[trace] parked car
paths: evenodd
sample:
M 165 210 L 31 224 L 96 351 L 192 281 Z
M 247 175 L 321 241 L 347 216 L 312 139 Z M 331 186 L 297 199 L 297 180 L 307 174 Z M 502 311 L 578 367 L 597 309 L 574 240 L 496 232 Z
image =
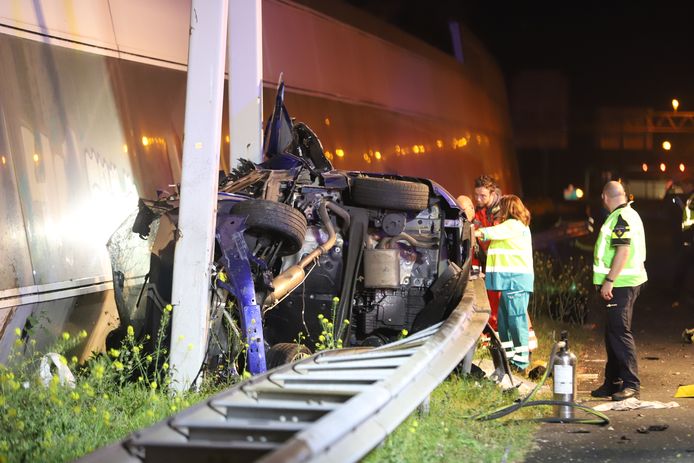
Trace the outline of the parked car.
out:
M 219 184 L 210 338 L 207 365 L 228 365 L 230 372 L 239 353 L 239 332 L 249 347 L 245 355 L 248 370 L 254 374 L 287 361 L 325 341 L 326 329 L 345 346 L 379 346 L 400 337 L 404 329 L 412 334 L 446 318 L 460 300 L 468 280 L 472 240 L 470 227 L 452 196 L 432 180 L 394 175 L 334 170 L 314 132 L 307 125 L 290 120 L 283 101 L 284 84 L 280 82 L 274 109 L 265 131 L 264 162 L 258 166 L 246 160 Z M 125 273 L 114 266 L 114 278 L 121 325 L 110 341 L 118 342 L 125 326 L 132 325 L 140 336 L 157 332 L 164 307 L 170 301 L 179 196 L 168 194 L 154 201 L 142 200 L 132 231 L 149 242 L 152 250 L 146 284 L 128 294 Z M 113 258 L 114 265 L 128 259 Z

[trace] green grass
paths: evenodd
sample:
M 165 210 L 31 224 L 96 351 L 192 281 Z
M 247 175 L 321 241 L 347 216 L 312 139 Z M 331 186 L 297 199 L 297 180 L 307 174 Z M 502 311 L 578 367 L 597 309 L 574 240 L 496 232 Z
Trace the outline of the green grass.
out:
M 55 366 L 47 378 L 40 378 L 39 366 L 43 354 L 35 351 L 35 342 L 25 340 L 17 328 L 14 348 L 6 364 L 0 364 L 0 463 L 13 462 L 54 462 L 71 461 L 98 448 L 123 438 L 133 431 L 146 427 L 169 416 L 215 392 L 211 387 L 201 393 L 191 392 L 175 394 L 168 388 L 170 373 L 162 343 L 164 327 L 160 331 L 152 354 L 146 354 L 144 348 L 149 339 L 135 340 L 132 328 L 128 328 L 127 336 L 120 349 L 110 349 L 107 354 L 96 355 L 80 366 L 75 356 L 69 360 L 61 354 L 59 361 L 75 374 L 74 384 L 62 380 Z M 50 351 L 57 353 L 67 353 L 88 335 L 85 331 L 73 336 L 65 332 Z M 166 327 L 171 309 L 167 306 L 161 326 Z
M 199 395 L 191 394 L 171 396 L 132 384 L 113 390 L 111 394 L 104 392 L 91 396 L 79 386 L 73 390 L 65 387 L 45 387 L 33 383 L 27 390 L 21 387 L 5 398 L 0 419 L 0 461 L 19 462 L 48 461 L 52 462 L 71 461 L 102 446 L 121 439 L 133 431 L 150 425 L 162 419 L 200 399 Z
M 523 409 L 505 419 L 489 421 L 479 421 L 469 418 L 473 415 L 509 404 L 518 396 L 514 393 L 504 393 L 494 384 L 486 380 L 478 381 L 471 379 L 452 377 L 437 388 L 431 395 L 430 413 L 425 416 L 412 415 L 388 437 L 384 443 L 368 455 L 365 462 L 471 461 L 478 462 L 521 461 L 532 445 L 532 440 L 537 424 L 530 421 L 517 421 L 518 418 L 538 417 L 542 410 Z

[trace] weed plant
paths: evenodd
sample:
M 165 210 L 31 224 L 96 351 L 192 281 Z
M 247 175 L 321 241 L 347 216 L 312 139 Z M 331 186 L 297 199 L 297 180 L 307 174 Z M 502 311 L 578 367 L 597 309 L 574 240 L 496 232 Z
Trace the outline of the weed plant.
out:
M 535 278 L 534 291 L 530 299 L 529 310 L 532 319 L 545 317 L 557 322 L 583 324 L 588 314 L 592 272 L 588 263 L 582 256 L 577 258 L 570 257 L 568 261 L 559 261 L 545 254 L 537 252 L 534 255 L 534 266 Z
M 337 327 L 333 322 L 337 316 L 337 309 L 340 299 L 337 297 L 333 297 L 332 302 L 332 318 L 328 318 L 321 314 L 317 317 L 321 326 L 321 333 L 318 338 L 318 341 L 315 345 L 315 352 L 326 350 L 335 349 L 339 349 L 343 347 L 343 342 L 342 338 L 345 331 L 348 327 L 350 323 L 346 318 Z
M 202 393 L 174 394 L 169 388 L 171 374 L 167 360 L 167 351 L 163 346 L 164 334 L 171 316 L 171 306 L 167 306 L 163 314 L 161 328 L 154 342 L 155 349 L 151 354 L 144 351 L 143 347 L 150 339 L 135 340 L 133 327 L 127 327 L 127 334 L 120 349 L 111 349 L 105 354 L 94 355 L 81 366 L 76 357 L 66 358 L 66 354 L 88 335 L 83 331 L 74 337 L 65 332 L 51 350 L 59 354 L 60 362 L 74 373 L 74 383 L 63 380 L 56 370 L 43 380 L 39 373 L 39 365 L 43 354 L 35 350 L 35 341 L 23 339 L 21 330 L 17 329 L 15 345 L 6 365 L 0 364 L 0 462 L 51 462 L 70 461 L 106 444 L 121 439 L 134 430 L 145 427 L 170 415 L 202 398 Z

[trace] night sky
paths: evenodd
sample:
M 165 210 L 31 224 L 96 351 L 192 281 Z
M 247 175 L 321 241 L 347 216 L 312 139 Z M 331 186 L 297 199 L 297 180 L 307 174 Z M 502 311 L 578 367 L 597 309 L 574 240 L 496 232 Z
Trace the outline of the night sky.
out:
M 678 97 L 681 103 L 680 110 L 694 110 L 694 2 L 625 2 L 563 2 L 479 0 L 400 1 L 396 0 L 350 0 L 352 5 L 362 8 L 447 52 L 451 52 L 447 23 L 449 19 L 460 20 L 479 37 L 502 68 L 508 84 L 516 72 L 528 69 L 559 69 L 569 78 L 572 111 L 589 112 L 597 106 L 650 107 L 669 111 L 671 98 Z

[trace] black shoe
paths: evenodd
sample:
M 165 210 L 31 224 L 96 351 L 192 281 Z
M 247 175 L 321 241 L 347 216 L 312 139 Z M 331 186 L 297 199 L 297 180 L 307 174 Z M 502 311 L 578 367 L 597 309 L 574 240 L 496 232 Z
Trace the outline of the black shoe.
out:
M 605 398 L 613 396 L 615 393 L 619 392 L 621 386 L 619 383 L 611 384 L 607 383 L 603 383 L 600 387 L 590 393 L 592 397 L 601 398 Z
M 613 394 L 611 399 L 614 401 L 620 401 L 628 399 L 634 397 L 638 399 L 639 397 L 639 390 L 629 387 L 627 387 L 622 390 Z

